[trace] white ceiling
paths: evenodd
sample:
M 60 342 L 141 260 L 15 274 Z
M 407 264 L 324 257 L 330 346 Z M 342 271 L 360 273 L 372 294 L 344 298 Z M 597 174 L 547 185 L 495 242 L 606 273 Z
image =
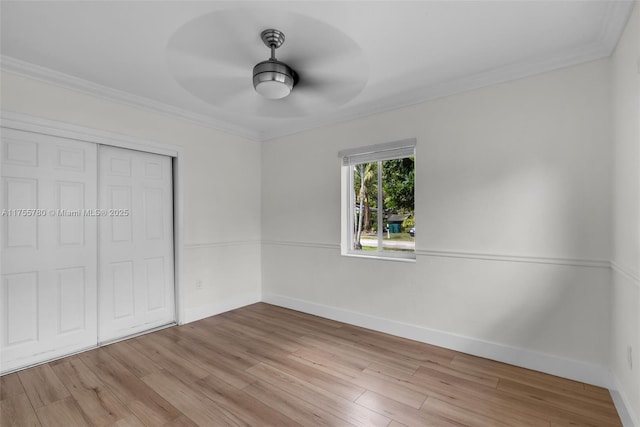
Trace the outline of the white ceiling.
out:
M 247 1 L 220 2 L 216 1 L 1 1 L 1 40 L 2 68 L 165 113 L 175 114 L 208 126 L 263 140 L 443 96 L 611 55 L 633 7 L 632 1 L 389 1 L 383 2 Z M 300 86 L 286 99 L 275 101 L 264 100 L 252 88 L 252 67 L 270 54 L 260 39 L 261 30 L 273 27 L 284 32 L 287 40 L 275 55 L 301 74 Z

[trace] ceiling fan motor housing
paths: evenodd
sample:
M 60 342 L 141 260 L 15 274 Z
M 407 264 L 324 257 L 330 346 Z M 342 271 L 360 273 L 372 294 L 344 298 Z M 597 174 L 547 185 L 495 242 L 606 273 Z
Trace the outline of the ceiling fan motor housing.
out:
M 270 99 L 278 99 L 287 96 L 291 91 L 297 82 L 297 74 L 289 66 L 282 62 L 270 59 L 259 63 L 253 68 L 253 85 L 257 92 Z

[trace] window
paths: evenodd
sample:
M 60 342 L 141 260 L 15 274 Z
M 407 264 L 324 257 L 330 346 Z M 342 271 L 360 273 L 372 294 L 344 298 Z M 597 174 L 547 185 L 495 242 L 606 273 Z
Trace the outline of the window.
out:
M 415 259 L 415 214 L 414 191 L 415 161 L 415 140 L 412 139 L 341 151 L 339 155 L 342 159 L 343 179 L 343 211 L 342 248 L 343 254 L 378 257 L 406 259 Z

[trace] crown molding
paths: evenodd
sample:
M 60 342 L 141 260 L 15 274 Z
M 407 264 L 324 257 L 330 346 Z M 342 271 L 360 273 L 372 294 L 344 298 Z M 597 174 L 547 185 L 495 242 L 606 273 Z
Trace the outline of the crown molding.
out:
M 603 48 L 609 50 L 609 54 L 613 53 L 622 34 L 631 16 L 634 5 L 639 2 L 636 0 L 624 0 L 620 1 L 610 1 L 605 15 L 597 42 L 601 44 Z
M 37 65 L 4 55 L 0 55 L 0 69 L 4 71 L 76 91 L 101 98 L 137 107 L 150 112 L 159 113 L 186 120 L 195 124 L 219 131 L 243 137 L 255 141 L 260 141 L 259 133 L 243 127 L 229 123 L 163 103 L 98 84 L 45 67 Z

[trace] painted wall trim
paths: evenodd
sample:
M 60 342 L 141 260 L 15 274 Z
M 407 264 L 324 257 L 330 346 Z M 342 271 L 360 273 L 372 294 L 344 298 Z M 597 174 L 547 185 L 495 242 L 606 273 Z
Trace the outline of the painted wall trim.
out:
M 184 248 L 188 250 L 215 248 L 235 246 L 252 245 L 258 245 L 262 242 L 259 240 L 239 240 L 235 241 L 221 241 L 215 242 L 193 243 L 188 243 L 184 244 Z
M 490 359 L 606 388 L 612 388 L 612 378 L 609 369 L 603 366 L 506 345 L 472 338 L 387 319 L 298 299 L 270 293 L 263 293 L 262 298 L 263 302 L 374 330 Z
M 577 259 L 553 257 L 524 256 L 516 255 L 495 254 L 487 253 L 478 253 L 454 251 L 430 250 L 416 250 L 416 254 L 423 256 L 460 258 L 499 261 L 546 264 L 551 264 L 572 266 L 598 268 L 610 268 L 610 262 L 605 260 Z
M 0 67 L 3 71 L 61 87 L 104 99 L 136 107 L 150 112 L 163 114 L 189 121 L 202 126 L 227 133 L 244 137 L 255 141 L 260 139 L 260 134 L 240 126 L 214 119 L 209 116 L 202 115 L 140 96 L 132 94 L 95 83 L 48 68 L 37 65 L 4 55 L 0 55 Z
M 619 264 L 612 260 L 611 265 L 613 271 L 623 276 L 632 282 L 636 287 L 640 288 L 640 276 L 636 273 L 629 267 Z
M 610 391 L 614 404 L 624 427 L 636 427 L 640 426 L 639 420 L 637 416 L 634 412 L 630 401 L 624 393 L 624 389 L 621 385 L 616 375 L 612 373 L 613 383 L 613 387 Z
M 180 146 L 161 143 L 144 139 L 102 130 L 90 128 L 28 115 L 4 110 L 0 110 L 0 125 L 3 127 L 61 137 L 131 149 L 169 156 L 175 157 L 181 149 Z
M 265 240 L 261 243 L 265 245 L 280 246 L 303 247 L 323 249 L 333 249 L 340 250 L 340 244 L 328 243 L 311 242 L 293 241 Z
M 484 260 L 544 264 L 561 265 L 596 268 L 603 268 L 607 269 L 611 267 L 611 263 L 606 260 L 576 259 L 553 257 L 526 256 L 485 253 L 478 253 L 458 251 L 447 251 L 431 249 L 417 249 L 415 252 L 417 256 L 436 257 L 442 257 Z M 340 250 L 340 244 L 294 241 L 263 240 L 262 244 L 266 245 L 279 246 L 301 247 L 323 249 L 331 249 Z
M 220 301 L 200 306 L 187 309 L 184 316 L 185 324 L 232 310 L 256 303 L 261 302 L 262 300 L 262 296 L 260 292 L 253 292 Z
M 608 49 L 611 55 L 615 49 L 620 38 L 626 27 L 627 23 L 631 16 L 631 11 L 637 1 L 635 0 L 627 0 L 623 1 L 613 2 L 608 5 L 608 8 L 603 18 L 603 23 L 599 34 L 596 43 L 600 45 L 604 49 Z

